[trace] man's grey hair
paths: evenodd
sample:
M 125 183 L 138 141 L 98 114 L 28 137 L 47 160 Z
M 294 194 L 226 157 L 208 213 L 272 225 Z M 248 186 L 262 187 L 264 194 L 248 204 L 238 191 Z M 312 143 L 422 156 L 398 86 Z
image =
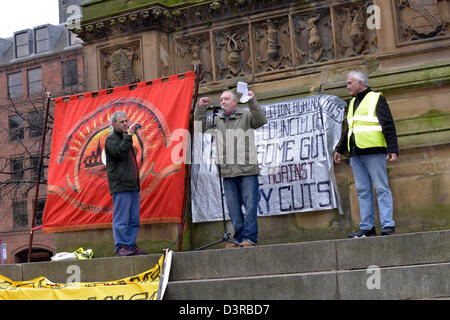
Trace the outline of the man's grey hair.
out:
M 362 81 L 363 86 L 367 87 L 369 86 L 368 82 L 368 78 L 366 74 L 363 71 L 359 70 L 353 70 L 348 73 L 347 78 L 351 76 L 357 81 Z
M 235 92 L 234 94 L 234 92 L 230 90 L 227 90 L 225 91 L 221 94 L 228 92 L 226 93 L 230 93 L 232 95 L 232 99 L 236 102 L 240 101 L 239 100 L 236 94 Z
M 127 114 L 125 112 L 121 111 L 117 111 L 113 113 L 111 117 L 111 123 L 115 123 L 117 122 L 117 118 L 120 117 L 127 117 Z

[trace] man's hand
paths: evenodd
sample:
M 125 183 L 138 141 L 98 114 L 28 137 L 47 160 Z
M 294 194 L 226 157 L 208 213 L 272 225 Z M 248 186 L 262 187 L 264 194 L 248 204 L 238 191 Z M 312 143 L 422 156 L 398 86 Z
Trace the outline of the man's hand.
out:
M 135 133 L 136 129 L 136 123 L 132 123 L 128 128 L 127 133 L 129 135 L 133 135 Z
M 252 91 L 248 91 L 248 93 L 247 93 L 250 98 L 254 98 L 255 95 L 254 94 Z
M 202 97 L 201 99 L 200 97 L 199 104 L 201 106 L 208 106 L 210 105 L 210 101 L 209 97 Z
M 387 154 L 386 158 L 388 161 L 393 162 L 397 160 L 397 154 L 395 153 L 390 153 L 392 154 Z
M 334 155 L 334 162 L 339 165 L 340 163 L 341 165 L 342 159 L 342 155 L 337 152 L 335 152 Z

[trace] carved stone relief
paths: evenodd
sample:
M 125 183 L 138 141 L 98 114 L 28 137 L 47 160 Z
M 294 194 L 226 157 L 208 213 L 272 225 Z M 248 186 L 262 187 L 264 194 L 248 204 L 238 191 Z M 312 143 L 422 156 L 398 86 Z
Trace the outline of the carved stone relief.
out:
M 100 51 L 101 55 L 102 79 L 104 88 L 124 85 L 141 81 L 142 77 L 142 63 L 141 58 L 140 41 L 129 43 L 118 46 L 106 48 L 102 48 Z
M 213 78 L 211 56 L 211 46 L 209 33 L 196 34 L 198 35 L 177 39 L 176 57 L 179 68 L 178 72 L 185 72 L 189 70 L 193 70 L 195 65 L 201 64 L 200 83 L 212 82 Z
M 440 15 L 442 21 L 446 27 L 446 33 L 447 35 L 450 34 L 450 0 L 439 0 L 438 3 L 438 11 Z
M 192 69 L 195 64 L 202 64 L 201 84 L 243 77 L 251 77 L 265 73 L 283 72 L 300 66 L 305 67 L 333 60 L 377 53 L 377 34 L 375 29 L 369 29 L 367 25 L 367 9 L 374 1 L 357 2 L 345 1 L 345 3 L 334 3 L 327 7 L 298 11 L 288 11 L 265 17 L 262 13 L 246 19 L 237 18 L 229 22 L 219 22 L 215 25 L 206 25 L 194 28 L 191 33 L 188 28 L 174 35 L 175 51 L 175 72 L 184 72 Z M 226 7 L 224 1 L 211 2 L 208 6 L 194 6 L 189 10 L 199 10 L 192 18 L 200 23 L 204 15 L 221 14 L 229 14 L 231 10 L 250 8 L 255 12 L 262 8 L 259 1 L 245 0 L 235 2 L 235 7 Z M 442 9 L 450 0 L 434 0 L 437 7 Z M 226 28 L 226 23 L 235 25 Z M 273 4 L 275 0 L 266 0 Z
M 368 29 L 366 24 L 367 18 L 366 14 L 369 3 L 361 5 L 354 5 L 335 7 L 335 17 L 337 54 L 341 58 L 363 55 L 372 53 L 376 51 L 376 31 Z
M 252 74 L 252 67 L 250 47 L 248 25 L 240 26 L 228 29 L 218 30 L 214 33 L 216 60 L 217 80 L 228 79 L 250 75 Z
M 159 57 L 160 73 L 162 76 L 166 76 L 170 74 L 171 73 L 170 69 L 171 65 L 170 60 L 170 52 L 169 37 L 165 34 L 160 33 L 159 42 L 160 43 L 159 47 Z
M 295 50 L 297 65 L 312 64 L 327 61 L 334 58 L 333 47 L 331 19 L 330 14 L 328 10 L 323 10 L 313 14 L 303 15 L 293 15 L 293 21 L 296 47 Z
M 449 24 L 449 0 L 396 0 L 396 4 L 398 13 L 399 37 L 400 41 L 406 42 L 423 39 L 427 39 L 437 37 L 441 37 L 450 35 Z
M 289 32 L 289 22 L 288 17 L 281 17 L 283 18 L 272 19 L 268 19 L 253 24 L 253 30 L 255 46 L 256 72 L 268 72 L 277 70 L 281 70 L 292 67 L 291 50 L 291 46 Z
M 235 18 L 238 16 L 246 15 L 255 13 L 265 11 L 269 8 L 278 7 L 287 7 L 291 1 L 281 0 L 222 0 L 220 1 L 214 1 L 201 5 L 189 6 L 183 9 L 180 15 L 176 16 L 176 23 L 177 27 L 192 27 L 196 25 L 203 24 L 212 20 L 227 20 Z

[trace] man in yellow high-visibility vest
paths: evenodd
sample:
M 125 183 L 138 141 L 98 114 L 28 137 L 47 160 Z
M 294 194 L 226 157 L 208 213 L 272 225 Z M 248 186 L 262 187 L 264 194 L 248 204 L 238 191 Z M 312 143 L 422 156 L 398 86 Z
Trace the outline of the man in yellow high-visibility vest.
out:
M 353 173 L 359 202 L 361 222 L 357 231 L 350 234 L 349 238 L 356 238 L 376 236 L 373 186 L 375 187 L 378 204 L 381 227 L 381 235 L 391 235 L 395 233 L 395 223 L 393 219 L 393 198 L 388 182 L 386 167 L 387 161 L 395 161 L 399 155 L 395 125 L 388 103 L 381 93 L 372 91 L 368 84 L 368 79 L 364 72 L 357 70 L 349 72 L 347 76 L 347 89 L 353 98 L 350 102 L 347 115 L 348 129 L 338 145 L 334 157 L 335 164 L 341 164 L 343 153 L 350 152 L 350 163 Z

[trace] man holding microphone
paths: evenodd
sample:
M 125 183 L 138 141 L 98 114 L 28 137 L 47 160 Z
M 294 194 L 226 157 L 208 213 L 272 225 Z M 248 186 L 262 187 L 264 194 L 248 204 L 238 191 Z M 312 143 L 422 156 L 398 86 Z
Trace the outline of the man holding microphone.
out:
M 137 127 L 137 123 L 129 123 L 126 112 L 116 111 L 111 117 L 112 130 L 106 140 L 105 145 L 106 165 L 109 189 L 113 199 L 113 234 L 115 242 L 115 251 L 118 256 L 143 255 L 148 254 L 136 246 L 136 239 L 140 224 L 140 216 L 139 212 L 140 206 L 140 179 L 138 166 L 132 138 L 136 131 Z

